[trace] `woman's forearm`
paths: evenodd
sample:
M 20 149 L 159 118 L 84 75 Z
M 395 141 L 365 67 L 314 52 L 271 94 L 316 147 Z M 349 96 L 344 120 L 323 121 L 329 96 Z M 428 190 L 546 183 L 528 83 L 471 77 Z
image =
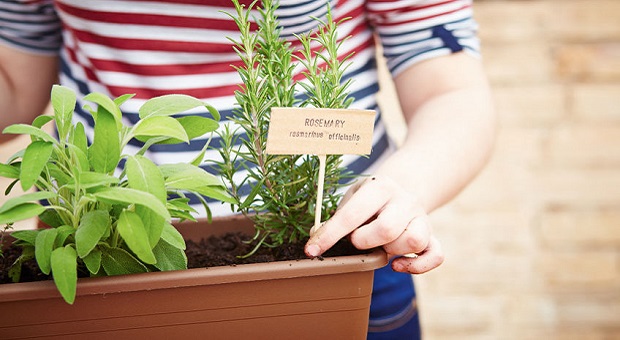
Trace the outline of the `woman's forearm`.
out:
M 389 176 L 418 198 L 428 213 L 446 203 L 462 190 L 480 171 L 491 153 L 495 132 L 495 119 L 488 89 L 485 85 L 460 89 L 455 89 L 435 96 L 416 108 L 416 112 L 409 118 L 407 136 L 401 148 L 386 161 L 377 172 L 377 175 Z

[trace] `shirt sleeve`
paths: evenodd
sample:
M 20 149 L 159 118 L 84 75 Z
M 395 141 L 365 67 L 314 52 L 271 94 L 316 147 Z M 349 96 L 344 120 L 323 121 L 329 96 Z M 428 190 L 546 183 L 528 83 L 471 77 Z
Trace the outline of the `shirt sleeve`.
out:
M 53 0 L 0 0 L 0 43 L 10 46 L 17 49 L 31 53 L 47 55 L 57 55 L 62 43 L 61 24 L 53 5 Z
M 395 76 L 413 64 L 431 58 L 461 51 L 465 51 L 478 56 L 479 52 L 479 40 L 477 36 L 477 24 L 473 18 L 472 0 L 367 0 L 368 19 L 379 35 L 390 72 Z

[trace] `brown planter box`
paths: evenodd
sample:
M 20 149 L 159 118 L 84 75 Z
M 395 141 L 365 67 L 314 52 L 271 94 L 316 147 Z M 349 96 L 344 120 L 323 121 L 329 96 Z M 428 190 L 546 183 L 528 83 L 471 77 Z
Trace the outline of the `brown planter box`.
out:
M 133 339 L 143 338 L 154 339 L 301 339 L 305 338 L 364 339 L 366 335 L 374 269 L 384 266 L 387 262 L 386 254 L 380 250 L 367 255 L 327 258 L 323 261 L 309 260 L 289 261 L 116 276 L 112 277 L 79 279 L 75 305 L 66 304 L 51 281 L 0 285 L 0 339 L 44 338 Z M 248 221 L 238 218 L 215 219 L 213 224 L 198 223 L 182 224 L 178 227 L 186 238 L 196 240 L 224 230 L 243 230 L 249 226 Z

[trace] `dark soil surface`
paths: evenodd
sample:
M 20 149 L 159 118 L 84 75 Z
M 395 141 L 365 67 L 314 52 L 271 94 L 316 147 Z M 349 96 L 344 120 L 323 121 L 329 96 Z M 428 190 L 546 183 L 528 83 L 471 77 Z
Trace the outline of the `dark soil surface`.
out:
M 239 258 L 252 251 L 254 245 L 247 242 L 251 237 L 240 233 L 228 233 L 218 237 L 212 236 L 199 242 L 195 242 L 190 240 L 186 241 L 187 247 L 186 252 L 188 259 L 188 268 L 200 268 L 263 262 L 269 262 L 305 259 L 304 247 L 306 240 L 296 243 L 273 248 L 262 247 L 252 256 L 245 258 Z M 9 268 L 21 254 L 21 248 L 9 247 L 0 258 L 0 284 L 12 282 L 8 274 Z M 22 267 L 21 282 L 28 282 L 52 279 L 47 275 L 41 273 L 35 260 L 26 262 Z M 360 251 L 353 247 L 351 243 L 346 240 L 341 240 L 320 258 L 327 257 L 368 253 L 368 251 Z

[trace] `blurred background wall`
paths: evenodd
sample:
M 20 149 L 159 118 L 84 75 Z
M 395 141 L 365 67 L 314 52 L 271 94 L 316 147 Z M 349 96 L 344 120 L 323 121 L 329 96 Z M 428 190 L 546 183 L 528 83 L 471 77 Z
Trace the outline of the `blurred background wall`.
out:
M 587 340 L 620 339 L 620 0 L 474 0 L 475 16 L 479 23 L 484 61 L 493 88 L 500 121 L 500 130 L 494 155 L 485 171 L 455 201 L 433 214 L 432 219 L 447 256 L 445 263 L 435 271 L 416 277 L 419 293 L 419 306 L 426 339 L 572 339 Z
M 423 328 L 427 340 L 486 339 L 548 339 L 603 340 L 620 339 L 620 0 L 475 0 L 474 7 L 482 39 L 484 60 L 492 85 L 500 119 L 500 130 L 494 155 L 485 171 L 457 199 L 432 215 L 435 231 L 442 242 L 447 258 L 444 264 L 432 272 L 416 277 Z M 397 112 L 389 82 L 384 79 L 382 103 L 387 114 Z M 0 159 L 4 161 L 17 150 L 23 148 L 25 138 L 0 146 Z M 402 134 L 402 125 L 394 114 L 388 117 L 394 135 Z M 33 227 L 33 220 L 17 226 L 21 228 Z M 9 182 L 0 180 L 0 187 L 4 189 Z

